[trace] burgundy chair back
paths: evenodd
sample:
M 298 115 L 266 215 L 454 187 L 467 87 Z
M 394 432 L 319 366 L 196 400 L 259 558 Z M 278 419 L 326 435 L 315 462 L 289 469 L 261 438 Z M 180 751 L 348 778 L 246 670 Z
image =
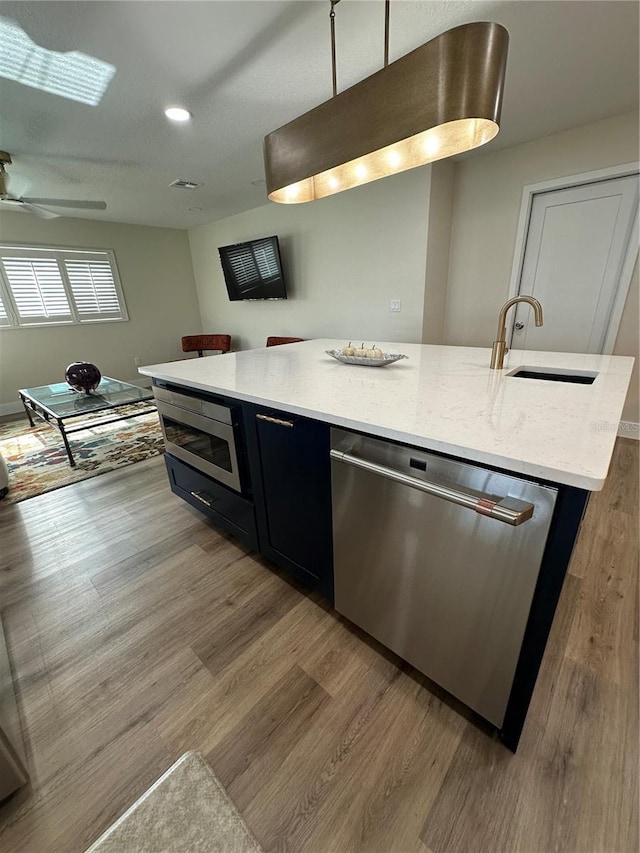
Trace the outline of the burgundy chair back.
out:
M 230 351 L 231 347 L 231 336 L 222 334 L 202 334 L 200 335 L 182 336 L 182 352 L 192 352 L 197 351 L 199 357 L 203 357 L 203 351 L 219 350 L 225 353 Z
M 291 343 L 300 342 L 306 340 L 298 337 L 288 337 L 268 336 L 266 343 L 266 347 L 276 346 Z

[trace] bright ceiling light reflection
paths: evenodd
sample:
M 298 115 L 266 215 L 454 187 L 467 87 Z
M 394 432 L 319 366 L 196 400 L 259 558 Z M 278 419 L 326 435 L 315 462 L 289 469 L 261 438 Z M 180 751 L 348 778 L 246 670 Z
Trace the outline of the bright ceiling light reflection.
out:
M 165 109 L 164 113 L 166 117 L 173 121 L 180 122 L 185 122 L 191 120 L 191 113 L 187 110 L 183 108 L 179 107 L 172 107 Z
M 337 178 L 335 177 L 330 177 L 328 182 L 331 189 L 335 189 L 339 186 L 339 182 Z
M 0 76 L 39 90 L 93 106 L 99 104 L 116 71 L 113 65 L 76 51 L 61 53 L 43 48 L 34 43 L 20 27 L 5 19 L 0 19 Z
M 362 179 L 366 177 L 367 173 L 367 169 L 366 168 L 363 164 L 360 164 L 356 167 L 355 172 L 356 176 L 358 179 Z
M 388 161 L 392 168 L 397 168 L 401 162 L 401 158 L 399 153 L 395 150 L 388 153 Z

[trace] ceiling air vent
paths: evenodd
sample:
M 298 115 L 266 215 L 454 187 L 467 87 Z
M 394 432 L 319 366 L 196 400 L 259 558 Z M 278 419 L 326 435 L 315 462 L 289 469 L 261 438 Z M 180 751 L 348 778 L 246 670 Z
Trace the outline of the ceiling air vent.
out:
M 193 190 L 199 188 L 203 184 L 195 182 L 182 179 L 177 179 L 168 185 L 169 187 L 173 187 Z

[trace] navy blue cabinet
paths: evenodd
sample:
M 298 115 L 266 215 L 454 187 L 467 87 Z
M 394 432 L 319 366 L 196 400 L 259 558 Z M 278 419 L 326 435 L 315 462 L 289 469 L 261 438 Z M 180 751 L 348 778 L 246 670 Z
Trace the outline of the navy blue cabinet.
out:
M 261 553 L 295 577 L 318 591 L 333 603 L 333 570 L 331 504 L 331 483 L 329 459 L 330 431 L 327 424 L 260 406 L 244 404 L 243 408 L 250 472 Z
M 258 541 L 254 510 L 252 502 L 169 454 L 164 454 L 171 490 L 177 495 L 203 513 L 217 525 L 235 536 L 252 549 L 258 549 Z

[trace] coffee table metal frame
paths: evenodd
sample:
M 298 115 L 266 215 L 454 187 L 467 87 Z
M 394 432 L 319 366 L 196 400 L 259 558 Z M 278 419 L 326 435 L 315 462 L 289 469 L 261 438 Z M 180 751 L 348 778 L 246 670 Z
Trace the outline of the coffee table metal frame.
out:
M 152 413 L 157 411 L 155 405 L 141 406 L 140 411 L 122 413 L 106 418 L 98 418 L 83 422 L 70 428 L 66 426 L 65 421 L 84 417 L 95 412 L 112 411 L 153 400 L 153 391 L 104 376 L 95 391 L 87 394 L 68 388 L 69 392 L 78 395 L 78 401 L 88 397 L 93 407 L 75 412 L 62 414 L 35 397 L 32 393 L 38 389 L 20 389 L 18 393 L 28 418 L 31 427 L 35 426 L 33 414 L 59 431 L 63 440 L 70 466 L 77 467 L 68 439 L 71 434 L 91 428 Z M 101 397 L 100 388 L 108 387 L 109 383 L 116 383 L 120 391 L 135 390 L 137 398 L 120 401 L 111 401 L 104 398 L 104 405 L 96 404 L 97 398 Z M 63 390 L 67 383 L 58 383 Z M 39 386 L 47 389 L 53 386 Z

